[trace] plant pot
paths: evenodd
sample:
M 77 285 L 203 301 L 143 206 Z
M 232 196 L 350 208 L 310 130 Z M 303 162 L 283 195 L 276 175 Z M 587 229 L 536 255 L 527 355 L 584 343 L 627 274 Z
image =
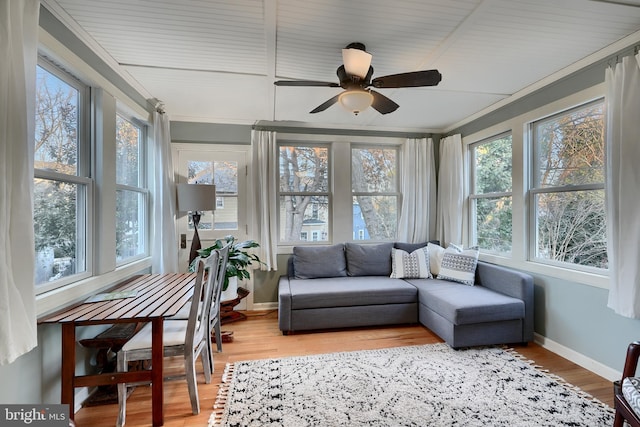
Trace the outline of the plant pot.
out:
M 229 283 L 227 289 L 222 291 L 220 300 L 221 302 L 231 300 L 236 298 L 237 296 L 238 281 L 236 276 L 229 278 Z

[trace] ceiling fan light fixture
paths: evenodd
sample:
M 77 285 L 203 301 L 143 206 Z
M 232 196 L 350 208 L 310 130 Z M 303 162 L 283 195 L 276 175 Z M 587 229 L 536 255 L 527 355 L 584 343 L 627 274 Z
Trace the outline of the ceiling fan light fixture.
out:
M 349 75 L 358 77 L 363 80 L 367 75 L 372 59 L 372 55 L 367 52 L 366 51 L 354 48 L 347 48 L 342 49 L 343 63 L 346 71 Z
M 357 115 L 371 106 L 374 98 L 372 94 L 368 91 L 364 90 L 348 90 L 339 95 L 339 103 L 347 110 Z

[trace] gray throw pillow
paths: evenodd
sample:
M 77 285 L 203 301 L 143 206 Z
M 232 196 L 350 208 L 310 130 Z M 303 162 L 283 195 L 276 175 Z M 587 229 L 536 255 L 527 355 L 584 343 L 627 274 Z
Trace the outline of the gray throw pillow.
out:
M 439 240 L 431 240 L 427 242 L 415 243 L 397 242 L 394 244 L 394 248 L 402 250 L 406 252 L 411 253 L 418 249 L 427 246 L 429 242 L 430 243 L 440 245 Z
M 293 264 L 295 277 L 301 279 L 308 279 L 330 277 L 340 277 L 347 276 L 347 272 L 344 248 L 343 243 L 329 246 L 319 246 L 297 247 L 293 247 Z
M 345 247 L 347 264 L 347 268 L 349 276 L 389 276 L 391 272 L 391 251 L 393 247 L 393 243 L 374 244 L 376 245 L 365 244 L 346 243 Z

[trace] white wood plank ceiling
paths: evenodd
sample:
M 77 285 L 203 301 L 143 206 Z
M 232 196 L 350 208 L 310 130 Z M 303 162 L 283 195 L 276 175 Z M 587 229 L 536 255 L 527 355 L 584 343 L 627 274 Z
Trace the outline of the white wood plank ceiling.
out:
M 622 39 L 640 38 L 640 0 L 614 2 L 585 0 L 230 0 L 42 0 L 47 7 L 146 96 L 162 99 L 172 120 L 250 124 L 260 121 L 296 121 L 324 127 L 398 129 L 441 131 L 485 109 L 598 52 L 605 52 Z M 335 105 L 317 115 L 308 112 L 342 90 L 337 88 L 274 87 L 275 79 L 319 80 L 337 82 L 336 69 L 342 63 L 341 49 L 352 41 L 363 42 L 373 57 L 374 76 L 437 68 L 444 76 L 438 87 L 379 90 L 400 105 L 399 110 L 383 116 L 371 108 L 356 116 Z

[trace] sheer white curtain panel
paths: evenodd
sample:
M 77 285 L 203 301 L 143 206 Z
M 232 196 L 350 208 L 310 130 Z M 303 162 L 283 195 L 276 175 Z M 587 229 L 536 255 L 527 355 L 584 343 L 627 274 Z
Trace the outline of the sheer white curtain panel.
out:
M 0 93 L 0 365 L 11 363 L 37 345 L 35 290 L 35 251 L 33 219 L 33 196 L 35 125 L 35 92 L 39 6 L 39 0 L 12 0 L 0 2 Z
M 254 220 L 255 229 L 259 230 L 259 242 L 258 255 L 263 263 L 260 270 L 277 271 L 277 252 L 278 234 L 276 218 L 278 205 L 277 194 L 278 158 L 276 138 L 276 132 L 263 130 L 252 130 L 251 138 L 253 151 L 254 178 L 254 188 L 256 207 L 256 212 Z
M 449 243 L 462 244 L 463 205 L 464 195 L 464 166 L 462 150 L 462 139 L 460 133 L 441 139 L 440 144 L 440 158 L 438 180 L 437 203 L 437 237 L 445 248 Z
M 640 223 L 637 216 L 640 211 L 640 199 L 637 192 L 640 187 L 640 169 L 636 166 L 640 156 L 640 146 L 638 138 L 640 131 L 640 55 L 623 57 L 622 62 L 606 70 L 606 108 L 607 114 L 605 148 L 606 215 L 607 220 L 610 285 L 608 300 L 608 306 L 623 317 L 640 318 L 640 234 Z
M 401 184 L 402 202 L 398 230 L 398 240 L 408 242 L 423 242 L 436 237 L 436 197 L 435 164 L 432 138 L 409 138 L 402 146 L 402 171 Z
M 170 127 L 170 120 L 166 113 L 159 111 L 155 111 L 153 116 L 154 126 L 154 173 L 153 202 L 154 216 L 151 252 L 154 272 L 159 273 L 178 272 L 177 232 L 176 227 L 176 192 L 171 152 Z

